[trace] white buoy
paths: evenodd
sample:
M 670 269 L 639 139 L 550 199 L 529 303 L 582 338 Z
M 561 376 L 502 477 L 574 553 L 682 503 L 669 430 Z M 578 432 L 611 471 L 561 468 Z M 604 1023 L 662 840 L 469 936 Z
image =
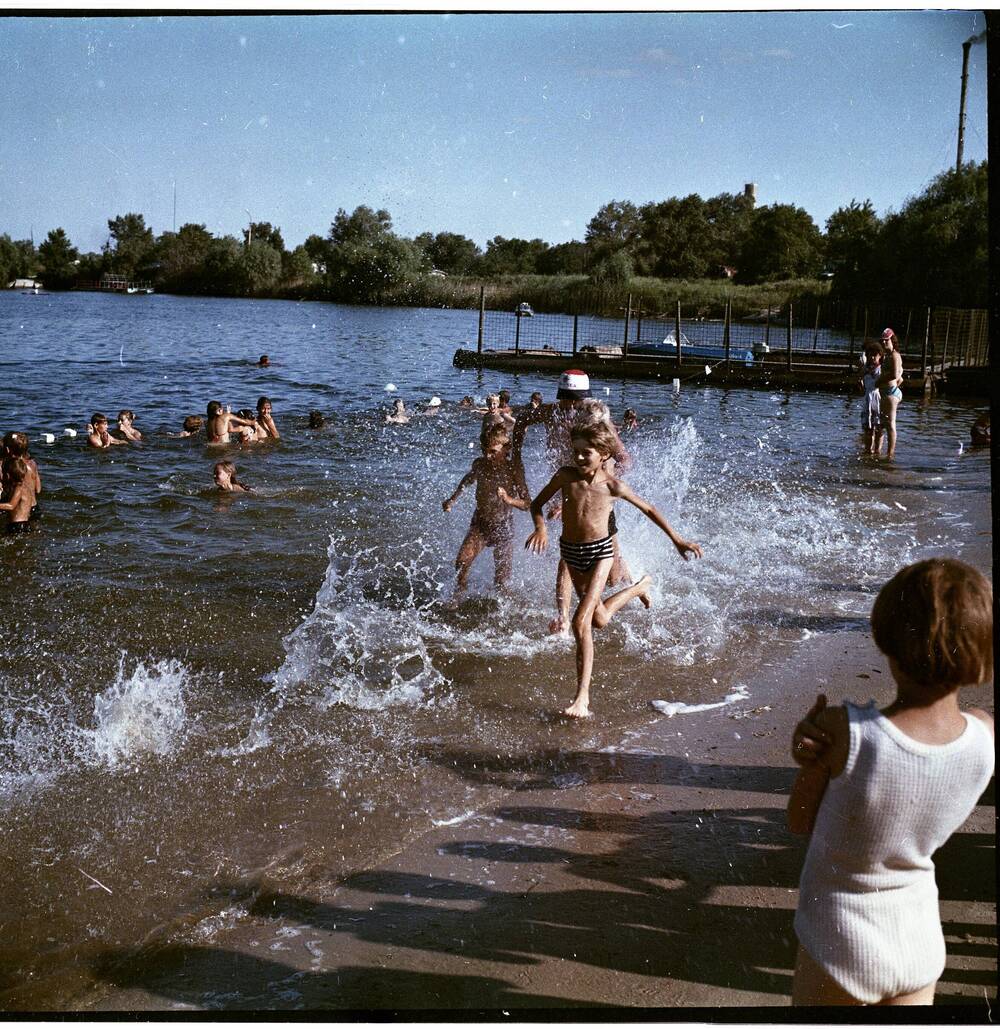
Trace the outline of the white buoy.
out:
M 610 395 L 610 388 L 605 386 L 604 391 L 606 395 Z
M 706 375 L 710 375 L 712 371 L 712 370 L 711 366 L 707 365 L 705 367 L 705 373 Z
M 438 407 L 442 404 L 440 398 L 436 396 L 432 396 L 428 402 L 428 407 Z
M 55 441 L 55 435 L 52 433 L 43 433 L 41 437 L 42 441 L 48 444 L 53 444 Z
M 673 390 L 676 392 L 680 392 L 681 380 L 678 378 L 673 378 L 672 382 L 673 386 Z
M 383 388 L 387 392 L 396 392 L 397 388 L 394 383 L 389 383 Z
M 960 456 L 963 452 L 963 445 L 962 441 L 959 441 L 958 446 L 958 450 L 957 452 Z
M 77 436 L 77 432 L 74 428 L 66 427 L 63 431 L 64 435 L 71 438 L 75 438 Z

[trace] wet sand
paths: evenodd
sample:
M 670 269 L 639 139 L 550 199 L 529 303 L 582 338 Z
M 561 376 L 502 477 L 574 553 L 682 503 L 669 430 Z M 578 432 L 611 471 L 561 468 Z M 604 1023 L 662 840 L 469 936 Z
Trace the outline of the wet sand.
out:
M 470 745 L 459 761 L 462 772 L 477 781 L 508 785 L 499 804 L 412 840 L 382 865 L 300 895 L 286 895 L 275 883 L 220 884 L 221 914 L 140 952 L 109 948 L 94 970 L 93 988 L 71 1005 L 77 1011 L 292 1011 L 322 1008 L 355 1011 L 511 1012 L 514 1018 L 530 1009 L 589 1008 L 611 1020 L 624 1009 L 669 1009 L 663 1016 L 728 1017 L 723 1009 L 788 1006 L 795 949 L 792 921 L 805 842 L 784 829 L 784 807 L 795 770 L 787 752 L 791 728 L 819 689 L 831 700 L 891 699 L 891 679 L 867 632 L 828 633 L 780 654 L 755 676 L 747 701 L 664 719 L 630 735 L 616 752 L 573 752 L 569 726 L 563 774 L 543 778 Z M 949 959 L 936 1003 L 968 1005 L 967 1019 L 985 1021 L 996 1003 L 995 815 L 992 783 L 969 820 L 935 858 Z M 993 710 L 990 686 L 967 692 L 964 703 Z

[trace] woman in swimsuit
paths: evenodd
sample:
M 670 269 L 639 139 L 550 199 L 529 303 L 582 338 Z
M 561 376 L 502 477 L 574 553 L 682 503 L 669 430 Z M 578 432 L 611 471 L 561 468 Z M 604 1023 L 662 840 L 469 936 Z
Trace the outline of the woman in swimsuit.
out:
M 682 557 L 702 557 L 700 546 L 679 537 L 656 508 L 632 492 L 626 484 L 608 473 L 604 465 L 615 451 L 616 435 L 605 422 L 573 428 L 571 437 L 574 465 L 562 467 L 531 503 L 530 510 L 536 527 L 524 546 L 540 555 L 547 547 L 547 533 L 543 513 L 548 500 L 561 490 L 563 526 L 559 552 L 567 567 L 580 601 L 571 621 L 576 644 L 577 691 L 573 702 L 563 713 L 572 717 L 589 717 L 589 690 L 593 667 L 593 627 L 603 628 L 624 604 L 637 596 L 648 608 L 651 580 L 648 575 L 603 601 L 601 595 L 608 581 L 614 552 L 610 521 L 614 499 L 623 499 L 634 505 L 667 534 Z
M 896 422 L 896 412 L 903 395 L 900 388 L 903 378 L 903 370 L 902 357 L 898 350 L 899 342 L 894 330 L 887 328 L 882 332 L 881 341 L 886 352 L 882 373 L 879 379 L 879 387 L 881 395 L 882 423 L 887 435 L 887 458 L 893 458 L 897 439 Z

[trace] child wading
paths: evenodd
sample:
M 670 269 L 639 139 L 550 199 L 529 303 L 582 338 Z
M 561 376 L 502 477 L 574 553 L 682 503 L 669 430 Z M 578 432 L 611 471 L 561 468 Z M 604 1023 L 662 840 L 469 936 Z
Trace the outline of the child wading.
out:
M 787 810 L 791 830 L 812 834 L 800 882 L 795 928 L 799 943 L 793 988 L 794 1005 L 932 1004 L 936 982 L 945 968 L 945 950 L 932 855 L 969 816 L 994 772 L 993 721 L 983 711 L 960 712 L 958 687 L 987 682 L 993 675 L 992 589 L 980 572 L 956 560 L 936 558 L 905 567 L 880 592 L 870 614 L 874 640 L 884 654 L 897 687 L 896 697 L 887 707 L 845 705 L 827 709 L 822 695 L 793 735 L 793 754 L 800 763 L 816 752 L 817 737 L 828 743 L 798 773 Z
M 543 516 L 544 505 L 561 490 L 563 526 L 559 552 L 567 565 L 580 602 L 572 618 L 572 628 L 576 644 L 577 691 L 574 701 L 563 713 L 575 717 L 589 717 L 589 690 L 593 665 L 592 627 L 603 628 L 625 603 L 637 596 L 648 608 L 651 579 L 645 574 L 638 582 L 601 601 L 613 562 L 613 540 L 609 525 L 614 499 L 621 499 L 633 504 L 665 532 L 683 558 L 703 555 L 700 546 L 678 536 L 657 509 L 633 493 L 626 484 L 606 471 L 605 464 L 615 451 L 617 440 L 613 430 L 604 422 L 573 428 L 571 438 L 575 466 L 562 466 L 529 506 L 536 527 L 524 546 L 539 555 L 547 547 L 547 533 Z

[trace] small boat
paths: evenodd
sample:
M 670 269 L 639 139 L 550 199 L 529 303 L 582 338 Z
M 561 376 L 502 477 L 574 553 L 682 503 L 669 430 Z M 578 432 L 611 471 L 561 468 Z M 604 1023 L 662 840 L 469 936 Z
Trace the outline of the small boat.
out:
M 533 310 L 530 304 L 526 302 L 522 302 L 517 305 L 514 314 L 519 317 L 532 317 L 534 314 Z
M 155 290 L 151 287 L 128 286 L 126 292 L 131 295 L 134 294 L 153 294 Z

